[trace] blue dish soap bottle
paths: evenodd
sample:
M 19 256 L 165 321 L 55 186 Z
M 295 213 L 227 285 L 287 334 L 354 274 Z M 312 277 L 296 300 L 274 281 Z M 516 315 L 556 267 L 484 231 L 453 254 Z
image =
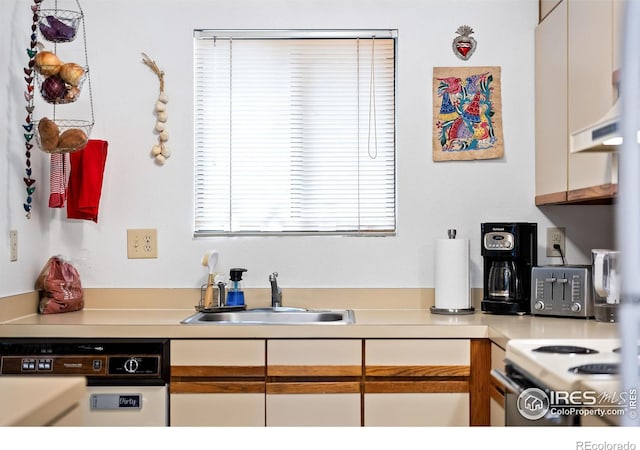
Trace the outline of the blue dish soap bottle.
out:
M 227 306 L 241 306 L 245 304 L 244 297 L 244 293 L 242 279 L 242 274 L 248 270 L 244 268 L 232 268 L 230 271 L 230 285 L 229 290 L 227 296 Z

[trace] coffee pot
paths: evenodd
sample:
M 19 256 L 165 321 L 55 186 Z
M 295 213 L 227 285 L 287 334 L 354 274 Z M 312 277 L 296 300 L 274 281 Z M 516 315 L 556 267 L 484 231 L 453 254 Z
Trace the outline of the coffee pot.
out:
M 492 299 L 500 299 L 504 300 L 520 298 L 522 295 L 522 284 L 520 276 L 517 270 L 515 262 L 511 260 L 496 261 L 492 262 L 489 272 L 488 287 L 488 297 Z
M 481 224 L 481 254 L 483 258 L 483 298 L 481 306 L 483 312 L 498 314 L 530 314 L 530 299 L 531 271 L 533 266 L 537 265 L 537 224 L 522 222 L 493 222 Z
M 621 299 L 621 281 L 619 263 L 619 251 L 604 249 L 592 249 L 592 256 L 593 295 L 594 301 L 594 316 L 597 321 L 606 322 L 617 322 L 618 318 L 618 311 Z

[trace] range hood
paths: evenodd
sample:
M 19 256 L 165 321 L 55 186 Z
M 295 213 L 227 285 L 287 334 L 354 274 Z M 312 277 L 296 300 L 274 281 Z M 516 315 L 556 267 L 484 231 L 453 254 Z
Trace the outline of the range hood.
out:
M 621 109 L 620 100 L 618 99 L 611 109 L 599 120 L 593 124 L 571 134 L 570 139 L 570 153 L 585 152 L 615 152 L 622 143 L 621 120 Z

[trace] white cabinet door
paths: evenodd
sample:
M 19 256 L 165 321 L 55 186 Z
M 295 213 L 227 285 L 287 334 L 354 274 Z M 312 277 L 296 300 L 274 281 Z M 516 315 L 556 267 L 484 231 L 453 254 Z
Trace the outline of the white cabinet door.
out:
M 567 1 L 565 0 L 548 14 L 542 23 L 535 30 L 535 143 L 536 155 L 535 163 L 536 197 L 560 193 L 565 196 L 554 201 L 565 201 L 568 182 L 568 164 L 567 79 L 568 68 L 567 57 Z
M 264 404 L 264 393 L 182 393 L 171 395 L 171 426 L 220 426 L 224 427 L 243 426 L 261 427 L 265 425 Z
M 387 339 L 377 340 L 371 339 L 365 341 L 365 369 L 364 426 L 468 426 L 470 422 L 470 398 L 467 380 L 470 374 L 470 341 L 451 339 Z
M 613 83 L 613 60 L 614 56 L 613 25 L 613 0 L 570 0 L 568 4 L 568 114 L 569 132 L 572 133 L 591 125 L 602 118 L 611 108 L 615 101 L 617 92 Z M 568 169 L 568 191 L 582 189 L 617 182 L 614 158 L 613 154 L 582 152 L 569 154 Z
M 469 395 L 465 393 L 386 393 L 384 394 L 365 394 L 364 422 L 366 426 L 469 426 Z
M 170 426 L 265 426 L 265 340 L 227 340 L 171 340 Z
M 362 372 L 362 341 L 358 339 L 327 339 L 315 340 L 267 340 L 266 426 L 361 426 L 361 406 L 360 383 Z
M 289 394 L 267 395 L 266 405 L 267 426 L 330 426 L 335 427 L 352 426 L 356 427 L 361 425 L 360 400 L 360 393 L 302 393 L 298 394 Z

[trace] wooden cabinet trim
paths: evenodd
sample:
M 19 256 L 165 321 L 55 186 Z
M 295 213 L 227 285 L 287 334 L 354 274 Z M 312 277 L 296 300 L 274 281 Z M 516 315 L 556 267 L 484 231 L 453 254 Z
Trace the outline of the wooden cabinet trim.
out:
M 472 339 L 471 344 L 471 363 L 472 371 L 469 379 L 470 399 L 470 406 L 469 411 L 470 415 L 469 422 L 471 426 L 486 426 L 490 425 L 490 382 L 492 377 L 490 376 L 491 366 L 491 342 L 487 339 Z
M 469 393 L 469 382 L 465 380 L 449 380 L 427 381 L 419 381 L 415 380 L 407 381 L 390 380 L 388 381 L 366 381 L 364 384 L 364 393 L 447 393 Z
M 267 368 L 267 376 L 300 377 L 321 377 L 350 376 L 362 376 L 362 368 L 360 365 L 346 366 L 320 365 L 308 366 L 286 365 L 269 365 Z
M 462 365 L 445 365 L 423 366 L 393 366 L 386 365 L 382 366 L 365 366 L 365 375 L 368 377 L 465 377 L 469 376 L 471 371 L 470 366 Z
M 236 377 L 240 378 L 249 377 L 265 377 L 265 366 L 171 366 L 171 377 L 195 378 L 212 377 L 210 378 L 223 377 Z
M 331 382 L 270 382 L 266 384 L 266 393 L 275 395 L 280 394 L 318 394 L 341 393 L 352 393 L 359 394 L 361 390 L 361 383 L 358 381 L 347 382 L 339 381 Z
M 169 390 L 171 394 L 180 394 L 193 393 L 197 394 L 218 393 L 265 393 L 265 381 L 242 381 L 238 382 L 234 381 L 173 381 L 172 379 Z
M 618 185 L 610 183 L 597 186 L 572 190 L 568 191 L 567 196 L 567 201 L 571 203 L 596 204 L 611 204 L 613 199 L 617 194 Z
M 535 198 L 535 202 L 536 206 L 550 205 L 555 204 L 563 204 L 567 202 L 567 192 L 562 190 L 561 192 L 549 193 L 550 194 L 537 195 Z

